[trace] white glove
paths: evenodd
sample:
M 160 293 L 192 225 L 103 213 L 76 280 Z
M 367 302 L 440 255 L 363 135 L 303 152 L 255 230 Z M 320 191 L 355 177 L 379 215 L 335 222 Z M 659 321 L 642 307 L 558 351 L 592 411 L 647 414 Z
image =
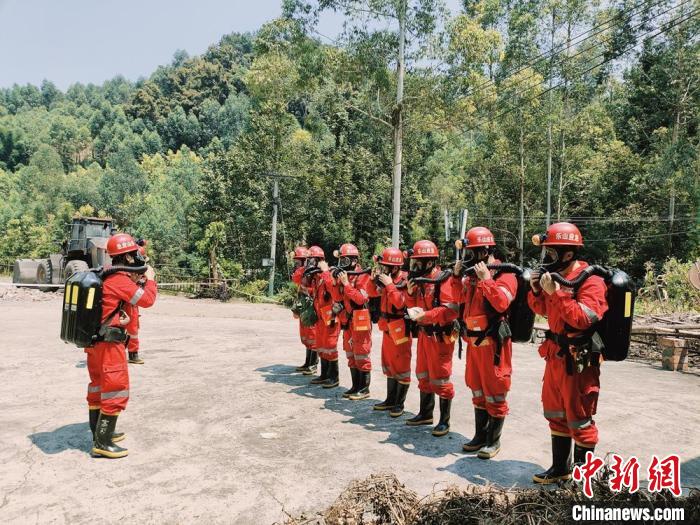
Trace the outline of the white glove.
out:
M 422 308 L 418 307 L 407 308 L 407 312 L 411 320 L 415 320 L 423 314 L 424 314 L 424 310 Z

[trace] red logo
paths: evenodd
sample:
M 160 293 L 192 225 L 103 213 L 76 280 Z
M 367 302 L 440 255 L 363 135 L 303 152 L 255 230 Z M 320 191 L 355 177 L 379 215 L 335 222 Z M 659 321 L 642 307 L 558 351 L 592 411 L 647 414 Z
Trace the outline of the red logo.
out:
M 586 462 L 582 465 L 576 465 L 573 471 L 573 479 L 578 482 L 583 482 L 583 493 L 589 498 L 593 498 L 592 483 L 592 479 L 604 465 L 604 461 L 601 459 L 594 456 L 592 452 L 586 452 Z
M 659 492 L 664 489 L 669 489 L 673 495 L 677 497 L 681 495 L 680 478 L 680 459 L 678 455 L 672 454 L 660 460 L 656 455 L 652 456 L 652 460 L 648 469 L 649 487 L 649 492 Z

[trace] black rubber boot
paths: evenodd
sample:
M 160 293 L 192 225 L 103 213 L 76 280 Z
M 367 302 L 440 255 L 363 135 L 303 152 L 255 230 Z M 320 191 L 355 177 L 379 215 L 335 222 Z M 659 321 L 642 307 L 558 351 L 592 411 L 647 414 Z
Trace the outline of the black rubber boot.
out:
M 119 446 L 114 444 L 113 439 L 113 435 L 116 425 L 118 415 L 107 415 L 100 412 L 96 427 L 93 443 L 93 447 L 91 452 L 94 457 L 105 457 L 114 459 L 124 457 L 128 455 L 128 450 Z
M 420 391 L 420 409 L 418 414 L 412 418 L 406 420 L 406 425 L 410 426 L 427 425 L 431 425 L 433 422 L 433 414 L 435 403 L 435 394 L 431 393 L 427 393 Z
M 370 386 L 371 372 L 359 371 L 358 369 L 358 390 L 354 393 L 349 396 L 349 399 L 354 401 L 366 399 L 370 396 L 370 392 L 369 388 Z
M 129 352 L 128 355 L 128 362 L 132 364 L 144 364 L 144 360 L 139 356 L 138 352 Z
M 344 398 L 349 398 L 351 394 L 355 394 L 360 388 L 359 383 L 359 375 L 360 371 L 355 368 L 350 368 L 351 375 L 352 381 L 352 387 L 344 392 L 342 396 Z
M 399 383 L 397 385 L 396 393 L 395 402 L 394 406 L 390 410 L 389 415 L 394 418 L 400 417 L 404 413 L 404 409 L 405 401 L 409 388 L 410 384 Z
M 313 379 L 310 383 L 315 385 L 322 384 L 326 382 L 328 378 L 328 370 L 330 362 L 326 360 L 321 358 L 321 371 L 319 376 Z
M 579 465 L 583 465 L 586 461 L 586 453 L 589 452 L 594 453 L 596 447 L 587 448 L 580 445 L 574 442 L 574 466 Z
M 505 419 L 506 418 L 497 418 L 489 416 L 486 445 L 477 452 L 477 456 L 482 459 L 492 459 L 500 450 L 500 439 Z
M 338 360 L 333 361 L 328 361 L 328 376 L 326 381 L 320 384 L 322 387 L 328 389 L 333 388 L 339 386 L 339 373 Z
M 567 480 L 571 478 L 571 445 L 572 439 L 569 437 L 552 435 L 551 439 L 552 445 L 552 466 L 544 472 L 533 475 L 533 482 L 540 484 L 551 484 L 563 480 Z
M 382 411 L 391 409 L 395 405 L 395 401 L 397 390 L 398 381 L 393 378 L 387 378 L 387 396 L 385 400 L 373 406 L 373 410 Z
M 304 372 L 308 367 L 310 363 L 310 355 L 311 351 L 307 348 L 306 349 L 305 356 L 305 360 L 304 364 L 295 368 L 296 373 L 297 372 Z
M 468 452 L 477 451 L 486 445 L 487 431 L 489 420 L 488 412 L 484 409 L 474 407 L 475 421 L 475 434 L 471 441 L 463 445 L 463 451 Z
M 319 358 L 317 352 L 313 350 L 309 350 L 310 354 L 310 359 L 309 364 L 306 369 L 302 371 L 303 375 L 312 375 L 317 372 L 317 367 Z
M 89 422 L 92 435 L 94 441 L 96 425 L 99 418 L 100 409 L 89 409 Z M 124 433 L 114 432 L 111 441 L 115 443 L 121 441 L 126 437 Z
M 450 423 L 451 399 L 440 398 L 439 404 L 440 408 L 440 419 L 438 423 L 432 431 L 432 435 L 438 437 L 446 435 L 450 429 Z

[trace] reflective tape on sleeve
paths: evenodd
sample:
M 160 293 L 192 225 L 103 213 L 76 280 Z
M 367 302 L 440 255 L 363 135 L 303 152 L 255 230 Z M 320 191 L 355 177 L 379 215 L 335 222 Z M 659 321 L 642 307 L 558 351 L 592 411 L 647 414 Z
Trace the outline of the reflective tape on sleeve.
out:
M 504 286 L 500 286 L 499 288 L 506 296 L 508 301 L 511 302 L 512 302 L 514 298 L 509 289 Z
M 582 310 L 587 316 L 591 322 L 592 323 L 596 323 L 599 319 L 596 313 L 590 308 L 584 304 L 580 302 L 578 304 Z
M 96 386 L 88 386 L 88 392 L 91 393 L 96 393 L 101 391 L 101 387 L 98 385 Z
M 132 305 L 136 305 L 145 292 L 143 288 L 138 288 L 137 290 L 132 297 L 129 302 Z
M 482 390 L 472 390 L 472 394 L 474 398 L 484 397 L 482 396 L 484 395 Z

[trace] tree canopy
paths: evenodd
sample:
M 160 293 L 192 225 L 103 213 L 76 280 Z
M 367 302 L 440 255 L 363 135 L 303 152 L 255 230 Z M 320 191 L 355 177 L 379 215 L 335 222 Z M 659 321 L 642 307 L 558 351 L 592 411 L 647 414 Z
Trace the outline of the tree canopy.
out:
M 199 57 L 176 51 L 172 62 L 135 83 L 118 76 L 100 85 L 74 84 L 63 93 L 50 82 L 0 89 L 0 257 L 43 256 L 54 249 L 72 215 L 81 210 L 114 217 L 120 228 L 148 239 L 156 263 L 205 273 L 214 246 L 221 268 L 258 269 L 269 252 L 272 176 L 280 176 L 279 254 L 290 251 L 296 243 L 319 244 L 329 253 L 342 242 L 355 242 L 366 258 L 390 243 L 397 77 L 398 17 L 406 17 L 406 64 L 401 114 L 403 124 L 402 199 L 400 237 L 404 247 L 423 237 L 439 241 L 450 257 L 444 230 L 446 213 L 455 239 L 459 209 L 469 210 L 468 226 L 484 225 L 493 229 L 503 257 L 532 262 L 540 253 L 527 239 L 547 226 L 547 180 L 551 179 L 550 220 L 569 220 L 579 225 L 586 239 L 586 258 L 624 268 L 641 279 L 646 261 L 661 263 L 670 255 L 685 260 L 700 256 L 699 201 L 700 18 L 692 3 L 617 0 L 608 4 L 573 0 L 464 0 L 462 11 L 451 17 L 439 0 L 283 0 L 283 16 L 264 25 L 254 34 L 228 34 Z M 335 40 L 317 32 L 318 17 L 329 9 L 342 14 L 347 22 L 343 33 Z M 280 257 L 278 270 L 287 271 Z

